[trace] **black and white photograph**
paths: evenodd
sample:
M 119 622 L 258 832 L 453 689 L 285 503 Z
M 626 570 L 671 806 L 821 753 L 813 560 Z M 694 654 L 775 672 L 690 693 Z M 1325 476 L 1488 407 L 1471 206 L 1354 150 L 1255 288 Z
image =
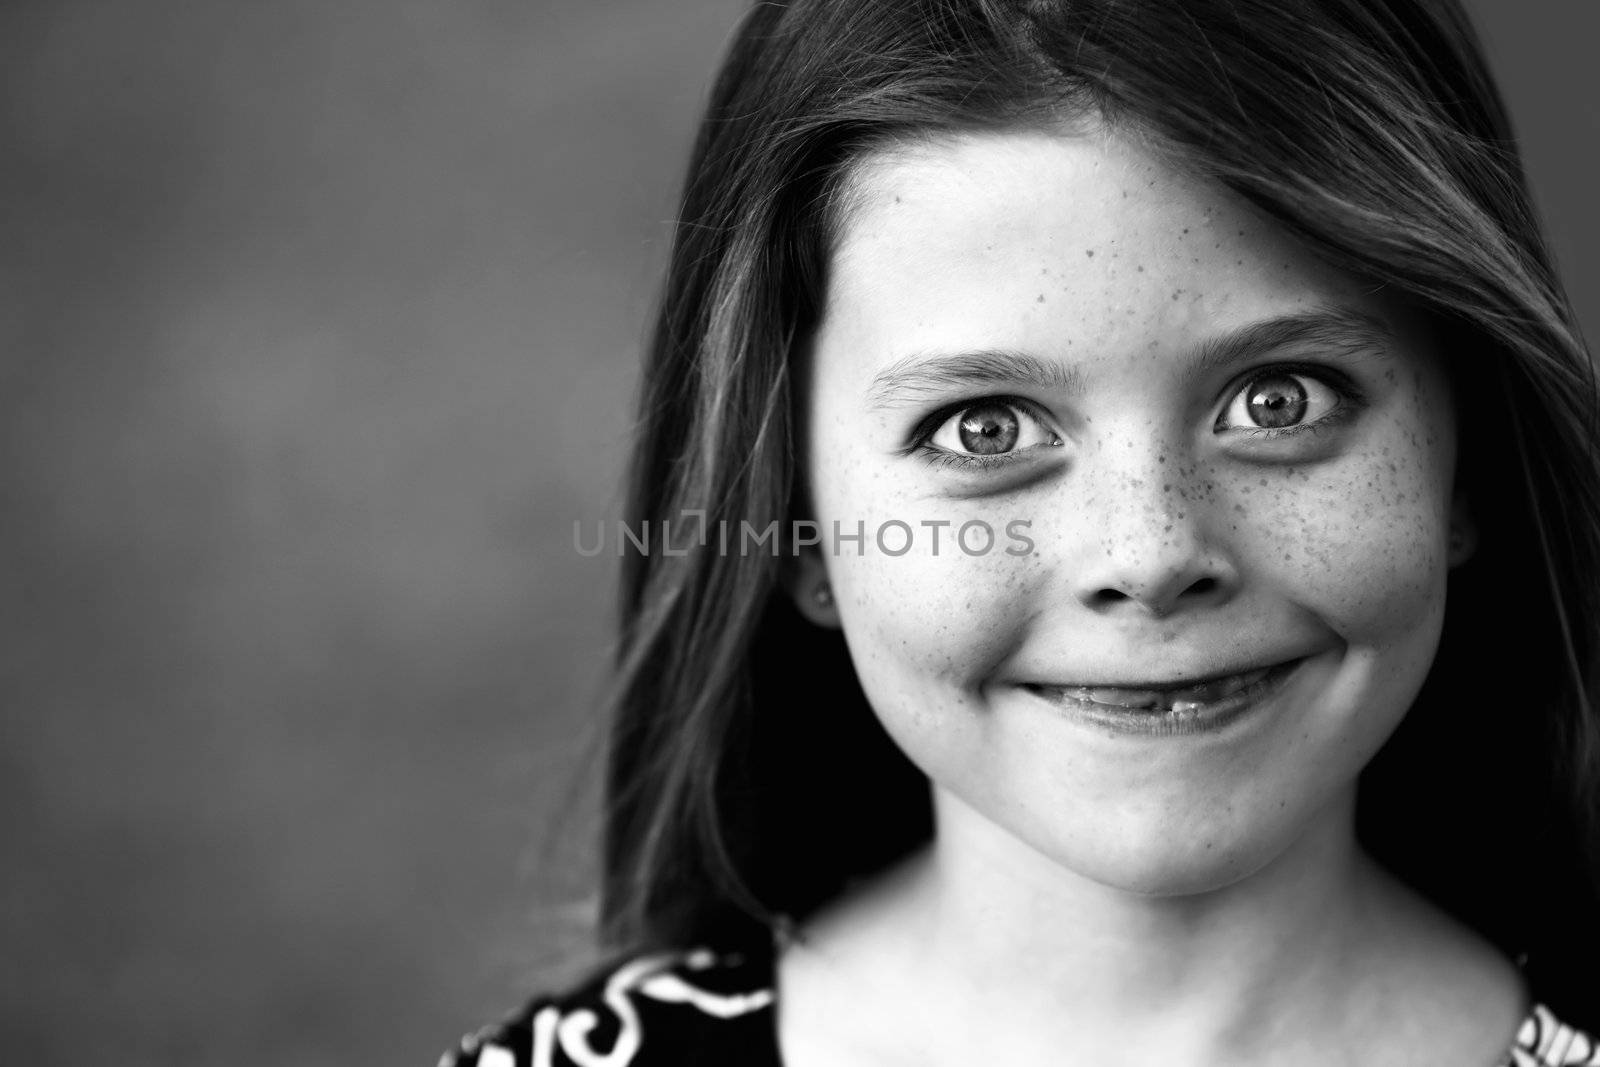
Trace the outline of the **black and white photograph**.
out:
M 23 0 L 0 6 L 4 608 L 0 652 L 0 1033 L 17 1063 L 138 1067 L 966 1067 L 1600 1067 L 1600 259 L 1600 7 L 1588 0 L 263 0 Z

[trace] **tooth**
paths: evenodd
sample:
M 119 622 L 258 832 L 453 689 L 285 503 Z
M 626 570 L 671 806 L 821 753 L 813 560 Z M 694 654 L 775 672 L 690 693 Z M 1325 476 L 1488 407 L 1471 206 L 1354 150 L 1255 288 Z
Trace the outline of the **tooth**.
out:
M 1130 708 L 1150 708 L 1160 706 L 1164 703 L 1164 694 L 1148 690 L 1131 690 L 1106 687 L 1086 689 L 1086 699 L 1096 703 L 1109 704 Z

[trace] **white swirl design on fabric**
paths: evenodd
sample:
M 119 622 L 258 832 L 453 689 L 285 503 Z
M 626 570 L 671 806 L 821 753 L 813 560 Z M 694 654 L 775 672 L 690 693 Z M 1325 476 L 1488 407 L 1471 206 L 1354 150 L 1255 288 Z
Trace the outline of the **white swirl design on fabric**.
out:
M 770 1006 L 774 1001 L 774 993 L 770 988 L 745 993 L 725 994 L 714 993 L 692 985 L 677 974 L 666 972 L 646 977 L 640 985 L 639 993 L 658 1001 L 668 1003 L 688 1003 L 704 1013 L 718 1018 L 729 1019 Z M 699 971 L 710 970 L 720 963 L 710 950 L 701 949 L 690 953 L 682 961 L 688 970 Z
M 628 995 L 644 978 L 671 965 L 675 956 L 656 955 L 642 957 L 623 966 L 608 979 L 602 998 L 618 1020 L 619 1030 L 611 1049 L 603 1053 L 593 1048 L 587 1039 L 599 1022 L 598 1014 L 588 1009 L 579 1009 L 559 1021 L 557 1029 L 561 1051 L 579 1067 L 624 1067 L 632 1061 L 642 1040 L 642 1029 L 636 1008 Z
M 1519 1030 L 1516 1048 L 1513 1053 L 1513 1067 L 1600 1067 L 1600 1049 L 1593 1038 L 1561 1022 L 1543 1005 L 1536 1005 Z
M 516 1067 L 515 1058 L 511 1050 L 497 1044 L 485 1044 L 478 1053 L 477 1067 Z
M 624 1067 L 634 1061 L 644 1037 L 638 1009 L 632 998 L 636 993 L 662 1003 L 688 1004 L 708 1015 L 727 1020 L 772 1005 L 774 993 L 769 989 L 731 994 L 717 993 L 694 985 L 670 969 L 679 965 L 691 971 L 706 971 L 719 965 L 719 959 L 706 949 L 684 955 L 652 955 L 633 960 L 616 971 L 607 981 L 601 998 L 617 1022 L 617 1035 L 608 1050 L 596 1049 L 590 1037 L 601 1022 L 600 1015 L 588 1008 L 577 1009 L 564 1016 L 553 1006 L 538 1011 L 532 1022 L 532 1067 L 554 1067 L 557 1052 L 578 1067 Z
M 535 1016 L 532 1023 L 532 1067 L 553 1067 L 553 1049 L 555 1042 L 556 1028 L 560 1018 L 560 1012 L 552 1006 L 539 1011 Z

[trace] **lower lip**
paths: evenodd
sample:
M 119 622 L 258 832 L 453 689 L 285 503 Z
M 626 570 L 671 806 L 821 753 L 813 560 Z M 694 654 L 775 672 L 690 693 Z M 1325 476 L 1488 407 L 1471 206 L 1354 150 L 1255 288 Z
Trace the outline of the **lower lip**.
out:
M 1244 689 L 1211 703 L 1185 706 L 1182 710 L 1156 710 L 1120 707 L 1110 704 L 1082 700 L 1067 694 L 1061 687 L 1024 686 L 1029 692 L 1080 721 L 1116 733 L 1146 736 L 1175 736 L 1217 732 L 1245 717 L 1268 701 L 1282 689 L 1291 675 L 1306 660 L 1300 659 L 1274 667 L 1261 679 Z

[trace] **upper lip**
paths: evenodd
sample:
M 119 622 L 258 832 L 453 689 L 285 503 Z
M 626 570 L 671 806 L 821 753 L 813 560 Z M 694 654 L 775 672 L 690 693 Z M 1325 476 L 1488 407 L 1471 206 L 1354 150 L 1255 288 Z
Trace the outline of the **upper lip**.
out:
M 1192 688 L 1257 671 L 1273 669 L 1291 664 L 1308 657 L 1302 654 L 1279 659 L 1261 660 L 1245 665 L 1164 679 L 1141 679 L 1137 680 L 1117 679 L 1083 680 L 1029 680 L 1022 684 L 1043 688 L 1060 689 L 1107 689 L 1154 692 Z

